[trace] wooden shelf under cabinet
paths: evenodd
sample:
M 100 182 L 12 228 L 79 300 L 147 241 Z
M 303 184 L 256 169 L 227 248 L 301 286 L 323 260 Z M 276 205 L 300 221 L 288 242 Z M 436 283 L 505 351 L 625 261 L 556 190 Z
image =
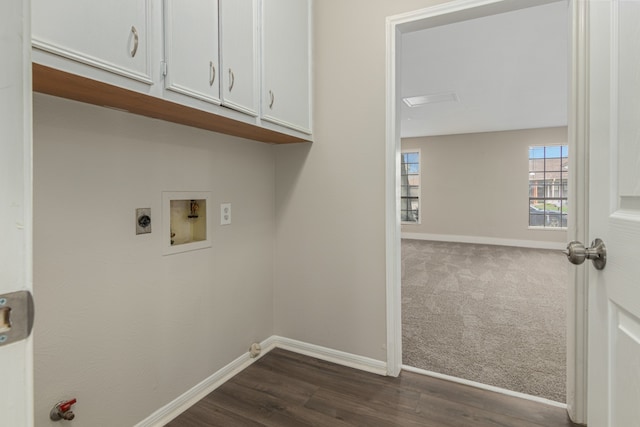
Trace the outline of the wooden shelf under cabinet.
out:
M 225 134 L 267 143 L 280 144 L 307 142 L 307 140 L 200 110 L 90 79 L 38 64 L 33 62 L 33 91 L 92 104 L 120 109 L 136 114 Z

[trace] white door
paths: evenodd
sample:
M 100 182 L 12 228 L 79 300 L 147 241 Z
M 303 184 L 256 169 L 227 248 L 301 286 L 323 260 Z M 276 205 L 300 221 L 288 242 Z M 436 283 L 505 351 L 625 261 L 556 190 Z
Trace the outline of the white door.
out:
M 150 53 L 151 0 L 111 0 L 107 1 L 47 0 L 32 0 L 33 47 L 117 74 L 150 84 L 152 83 Z
M 262 5 L 262 119 L 311 135 L 311 108 L 310 101 L 311 79 L 311 54 L 311 0 L 263 0 Z
M 640 0 L 594 0 L 589 2 L 590 77 L 589 98 L 589 239 L 601 238 L 607 246 L 607 264 L 604 270 L 598 271 L 590 264 L 577 268 L 588 268 L 589 274 L 588 425 L 595 427 L 627 427 L 640 426 L 640 24 Z
M 0 294 L 31 289 L 31 119 L 31 97 L 29 0 L 0 0 L 0 56 L 2 63 L 0 70 L 0 234 L 2 241 L 0 245 Z M 15 316 L 20 315 L 0 296 L 0 341 L 5 341 L 0 347 L 0 426 L 33 426 L 33 415 L 32 344 L 31 339 L 5 344 L 16 326 Z
M 177 0 L 165 0 L 165 58 L 167 65 L 167 72 L 165 82 L 165 88 L 198 99 L 218 105 L 220 104 L 220 84 L 218 25 L 218 0 L 192 0 L 188 2 Z
M 257 90 L 258 82 L 257 66 L 258 62 L 258 4 L 257 0 L 220 0 L 220 9 L 221 81 L 222 86 L 221 93 L 223 105 L 253 116 L 257 116 L 259 94 Z

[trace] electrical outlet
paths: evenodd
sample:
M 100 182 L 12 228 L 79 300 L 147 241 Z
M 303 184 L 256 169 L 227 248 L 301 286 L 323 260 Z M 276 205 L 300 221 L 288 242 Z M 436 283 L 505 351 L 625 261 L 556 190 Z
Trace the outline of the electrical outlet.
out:
M 220 224 L 223 225 L 227 225 L 231 224 L 231 203 L 224 203 L 220 205 Z
M 136 211 L 135 222 L 136 220 L 136 234 L 144 234 L 151 233 L 151 208 L 137 208 Z

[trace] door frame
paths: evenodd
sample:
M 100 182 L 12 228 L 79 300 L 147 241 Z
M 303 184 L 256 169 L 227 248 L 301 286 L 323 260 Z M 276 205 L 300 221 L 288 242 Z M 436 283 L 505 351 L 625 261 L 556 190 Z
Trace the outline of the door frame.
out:
M 563 0 L 456 0 L 424 9 L 388 17 L 386 21 L 386 120 L 385 185 L 386 247 L 387 375 L 398 376 L 402 368 L 401 264 L 400 177 L 400 92 L 401 36 L 405 33 L 475 18 L 497 14 Z M 588 171 L 587 133 L 588 127 L 588 55 L 587 34 L 588 0 L 569 0 L 569 44 L 568 143 L 572 156 L 569 203 L 574 207 L 573 220 L 569 224 L 567 235 L 568 240 L 587 241 Z M 567 409 L 572 421 L 586 424 L 587 402 L 587 277 L 585 270 L 568 267 L 569 273 L 567 319 Z
M 0 183 L 0 193 L 2 197 L 0 204 L 0 227 L 4 247 L 0 254 L 2 269 L 0 273 L 0 294 L 22 291 L 32 292 L 33 237 L 32 172 L 32 108 L 30 0 L 2 0 L 0 7 L 0 22 L 3 41 L 0 45 L 1 56 L 9 62 L 0 73 L 0 102 L 3 115 L 0 119 L 0 154 L 7 179 Z M 29 427 L 34 425 L 33 332 L 27 338 L 0 347 L 0 373 L 4 387 L 0 394 L 0 415 L 4 424 Z M 19 307 L 16 316 L 23 314 L 19 312 L 27 307 Z

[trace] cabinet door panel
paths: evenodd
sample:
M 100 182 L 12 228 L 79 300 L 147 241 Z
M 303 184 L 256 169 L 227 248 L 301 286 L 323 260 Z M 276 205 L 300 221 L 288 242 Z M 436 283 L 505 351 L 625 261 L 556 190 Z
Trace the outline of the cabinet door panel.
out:
M 165 83 L 166 88 L 195 98 L 216 104 L 220 103 L 219 83 L 220 79 L 218 37 L 218 0 L 165 0 L 165 55 L 167 66 L 167 73 Z
M 258 97 L 257 88 L 258 81 L 257 66 L 257 32 L 258 19 L 257 0 L 220 0 L 221 71 L 222 101 L 224 105 L 257 117 L 257 101 Z
M 310 0 L 263 0 L 262 31 L 263 36 L 262 105 L 262 115 L 263 119 L 307 133 L 311 133 L 310 104 Z
M 34 47 L 67 58 L 150 84 L 152 83 L 150 67 L 150 37 L 151 7 L 150 0 L 111 0 L 107 2 L 72 0 L 32 0 L 32 41 Z

